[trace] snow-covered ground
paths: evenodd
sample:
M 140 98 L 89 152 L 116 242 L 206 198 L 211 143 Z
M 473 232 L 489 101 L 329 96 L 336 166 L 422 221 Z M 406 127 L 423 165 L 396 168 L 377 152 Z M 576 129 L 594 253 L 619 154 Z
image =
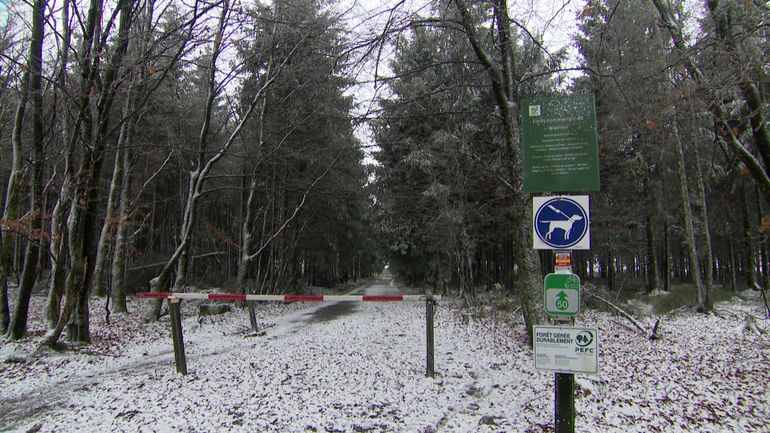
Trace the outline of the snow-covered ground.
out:
M 264 335 L 249 336 L 247 312 L 239 308 L 220 316 L 199 318 L 195 301 L 183 305 L 183 328 L 190 375 L 182 376 L 175 373 L 168 315 L 159 324 L 141 326 L 137 314 L 112 317 L 110 326 L 103 321 L 103 305 L 94 305 L 92 331 L 95 343 L 67 352 L 33 352 L 44 330 L 38 319 L 31 324 L 32 337 L 18 343 L 2 341 L 0 351 L 0 431 L 42 432 L 553 432 L 553 374 L 535 371 L 532 351 L 528 348 L 520 317 L 508 316 L 464 322 L 460 310 L 447 301 L 439 304 L 436 317 L 436 378 L 425 378 L 425 305 L 418 303 L 357 303 L 348 315 L 316 317 L 312 312 L 329 304 L 264 304 L 259 309 Z M 649 341 L 614 315 L 590 311 L 580 314 L 579 325 L 597 327 L 600 333 L 600 375 L 578 377 L 576 430 L 580 432 L 770 432 L 770 336 L 742 330 L 745 314 L 764 315 L 757 304 L 733 303 L 718 306 L 718 314 L 706 316 L 687 311 L 662 320 L 659 340 Z M 137 312 L 146 301 L 131 300 L 130 309 Z M 759 328 L 768 329 L 768 320 L 758 319 Z M 43 299 L 34 299 L 36 312 Z

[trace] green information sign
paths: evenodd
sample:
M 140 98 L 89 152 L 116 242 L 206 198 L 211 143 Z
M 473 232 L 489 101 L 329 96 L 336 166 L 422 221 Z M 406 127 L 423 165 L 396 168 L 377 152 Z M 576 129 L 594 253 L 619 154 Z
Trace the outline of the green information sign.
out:
M 529 192 L 559 192 L 590 191 L 599 189 L 598 152 L 596 125 L 595 102 L 592 94 L 579 94 L 568 96 L 563 96 L 525 100 L 521 107 L 524 166 L 524 191 Z
M 544 279 L 544 306 L 547 314 L 551 316 L 574 316 L 578 314 L 580 310 L 580 279 L 577 275 L 570 273 L 550 273 Z

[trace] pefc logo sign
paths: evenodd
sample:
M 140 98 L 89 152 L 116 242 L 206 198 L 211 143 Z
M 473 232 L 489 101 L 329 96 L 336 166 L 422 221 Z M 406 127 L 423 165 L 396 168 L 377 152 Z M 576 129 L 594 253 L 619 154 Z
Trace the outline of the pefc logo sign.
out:
M 576 345 L 575 350 L 576 353 L 586 353 L 593 354 L 596 348 L 591 345 L 594 341 L 594 336 L 592 332 L 588 330 L 583 330 L 578 333 L 575 338 Z

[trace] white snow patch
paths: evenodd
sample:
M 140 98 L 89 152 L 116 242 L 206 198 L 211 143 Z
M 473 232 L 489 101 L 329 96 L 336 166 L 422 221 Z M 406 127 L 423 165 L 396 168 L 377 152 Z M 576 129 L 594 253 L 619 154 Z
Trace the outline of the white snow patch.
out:
M 553 430 L 553 374 L 536 371 L 520 317 L 508 317 L 510 324 L 480 317 L 464 325 L 460 310 L 443 301 L 437 308 L 435 336 L 436 378 L 425 378 L 425 306 L 417 303 L 356 303 L 350 313 L 330 320 L 311 320 L 313 311 L 330 304 L 261 304 L 258 315 L 265 334 L 251 337 L 246 310 L 237 307 L 225 315 L 197 318 L 195 301 L 183 303 L 183 325 L 189 376 L 175 374 L 168 316 L 153 325 L 139 325 L 139 314 L 114 316 L 110 325 L 105 324 L 98 306 L 93 306 L 93 344 L 69 352 L 35 351 L 46 327 L 33 320 L 30 330 L 33 337 L 19 342 L 3 341 L 0 350 L 0 431 L 165 432 L 544 432 Z M 730 304 L 739 314 L 702 315 L 689 311 L 662 320 L 658 341 L 649 341 L 632 330 L 617 325 L 618 317 L 589 310 L 579 317 L 579 325 L 599 328 L 601 335 L 600 375 L 577 377 L 576 431 L 586 432 L 770 432 L 770 341 L 766 335 L 738 332 L 744 313 L 762 316 L 756 305 Z M 131 300 L 131 310 L 139 310 L 145 301 Z

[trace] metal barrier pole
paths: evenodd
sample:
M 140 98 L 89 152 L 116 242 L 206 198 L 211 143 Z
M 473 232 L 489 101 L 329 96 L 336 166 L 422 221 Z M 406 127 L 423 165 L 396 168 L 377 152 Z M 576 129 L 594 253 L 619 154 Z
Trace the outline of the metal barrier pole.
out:
M 554 380 L 554 421 L 556 433 L 575 433 L 575 409 L 574 405 L 575 399 L 575 375 L 571 373 L 555 373 Z M 566 251 L 558 251 L 558 253 L 567 254 L 569 266 L 565 266 L 561 263 L 561 270 L 559 263 L 555 263 L 555 272 L 565 272 L 572 273 L 572 252 L 568 250 Z M 554 325 L 559 326 L 574 326 L 574 317 L 558 317 L 553 319 Z
M 181 322 L 180 301 L 179 299 L 169 298 L 168 303 L 171 321 L 175 363 L 177 372 L 183 375 L 187 375 L 187 369 L 186 360 Z
M 427 377 L 434 377 L 434 306 L 435 302 L 431 293 L 426 295 L 426 338 L 427 354 L 426 359 L 427 363 L 426 374 Z

